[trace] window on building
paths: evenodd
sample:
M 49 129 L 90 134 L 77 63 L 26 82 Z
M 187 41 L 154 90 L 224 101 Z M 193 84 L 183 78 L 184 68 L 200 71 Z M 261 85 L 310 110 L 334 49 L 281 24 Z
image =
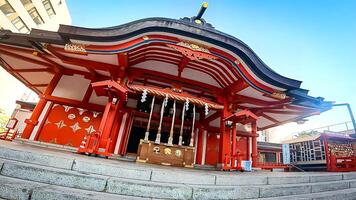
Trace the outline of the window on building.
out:
M 56 14 L 50 1 L 51 0 L 42 0 L 42 2 L 44 6 L 44 7 L 46 10 L 50 18 L 51 17 L 52 17 Z
M 36 8 L 34 7 L 29 10 L 28 11 L 28 12 L 32 18 L 34 22 L 38 25 L 43 24 L 44 22 L 40 15 L 39 14 Z
M 0 10 L 7 16 L 12 14 L 16 12 L 15 11 L 12 7 L 7 0 L 0 0 Z
M 25 6 L 29 4 L 32 4 L 32 1 L 30 0 L 21 0 L 22 4 Z
M 20 33 L 28 33 L 30 31 L 29 28 L 28 28 L 20 17 L 17 17 L 11 21 L 13 25 L 17 28 Z

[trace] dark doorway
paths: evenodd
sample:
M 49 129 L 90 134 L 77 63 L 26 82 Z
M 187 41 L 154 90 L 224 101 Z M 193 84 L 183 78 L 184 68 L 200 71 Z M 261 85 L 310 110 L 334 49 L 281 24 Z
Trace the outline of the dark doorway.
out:
M 128 142 L 127 149 L 127 153 L 130 153 L 137 154 L 138 147 L 140 142 L 140 139 L 144 139 L 146 129 L 145 128 L 133 126 L 131 129 L 131 131 Z

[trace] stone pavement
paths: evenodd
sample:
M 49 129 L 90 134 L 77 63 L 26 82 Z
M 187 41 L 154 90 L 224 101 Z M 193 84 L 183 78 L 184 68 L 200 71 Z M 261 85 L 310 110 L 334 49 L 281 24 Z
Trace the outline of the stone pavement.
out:
M 296 172 L 259 172 L 247 173 L 189 169 L 154 165 L 130 162 L 79 155 L 70 152 L 43 148 L 35 146 L 4 141 L 0 141 L 0 198 L 11 199 L 144 199 L 283 199 L 289 198 L 294 199 L 356 199 L 356 173 L 334 173 L 320 172 L 314 173 L 308 172 L 304 173 Z

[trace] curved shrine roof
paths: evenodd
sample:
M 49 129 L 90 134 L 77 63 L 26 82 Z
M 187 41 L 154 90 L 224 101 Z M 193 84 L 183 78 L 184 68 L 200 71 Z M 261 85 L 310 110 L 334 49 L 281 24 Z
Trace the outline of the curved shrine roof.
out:
M 105 28 L 87 28 L 64 25 L 61 25 L 58 31 L 54 32 L 34 29 L 28 34 L 13 33 L 7 30 L 0 30 L 0 48 L 0 56 L 4 62 L 3 55 L 14 56 L 14 54 L 9 53 L 7 47 L 21 48 L 25 49 L 29 52 L 34 51 L 48 55 L 47 45 L 59 46 L 63 46 L 69 43 L 81 43 L 101 48 L 88 48 L 86 52 L 94 54 L 118 54 L 132 49 L 141 45 L 145 45 L 156 42 L 162 42 L 168 44 L 177 44 L 169 37 L 181 38 L 200 43 L 211 48 L 211 55 L 215 56 L 234 67 L 249 85 L 263 93 L 271 95 L 273 92 L 264 89 L 264 87 L 271 88 L 276 91 L 285 93 L 287 97 L 292 99 L 291 104 L 306 107 L 314 109 L 314 112 L 310 112 L 299 117 L 299 119 L 330 109 L 332 104 L 319 97 L 315 97 L 309 96 L 307 90 L 300 88 L 302 82 L 300 81 L 285 77 L 277 73 L 265 64 L 250 47 L 237 38 L 217 30 L 207 23 L 199 24 L 192 23 L 189 18 L 184 18 L 179 20 L 164 18 L 148 18 L 135 21 L 118 26 Z M 13 71 L 6 69 L 20 80 L 30 87 L 31 85 L 26 77 L 22 77 Z M 154 34 L 167 36 L 159 38 L 138 40 L 146 35 L 156 35 Z M 45 59 L 37 62 L 40 64 L 45 61 L 52 62 L 54 61 Z M 36 92 L 41 93 L 40 89 L 34 88 Z M 109 44 L 110 48 L 104 48 L 102 47 Z M 244 71 L 240 69 L 242 65 L 245 67 Z M 128 45 L 119 45 L 123 43 Z

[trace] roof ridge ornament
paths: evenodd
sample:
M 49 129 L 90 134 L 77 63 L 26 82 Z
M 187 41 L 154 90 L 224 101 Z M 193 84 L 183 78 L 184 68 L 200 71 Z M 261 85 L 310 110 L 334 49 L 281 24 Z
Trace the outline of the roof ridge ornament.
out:
M 197 15 L 189 18 L 190 17 L 187 17 L 181 18 L 181 20 L 190 22 L 191 23 L 198 25 L 200 25 L 210 28 L 214 28 L 211 24 L 206 22 L 202 17 L 208 7 L 208 3 L 207 2 L 203 2 L 201 7 L 200 10 L 199 10 Z

